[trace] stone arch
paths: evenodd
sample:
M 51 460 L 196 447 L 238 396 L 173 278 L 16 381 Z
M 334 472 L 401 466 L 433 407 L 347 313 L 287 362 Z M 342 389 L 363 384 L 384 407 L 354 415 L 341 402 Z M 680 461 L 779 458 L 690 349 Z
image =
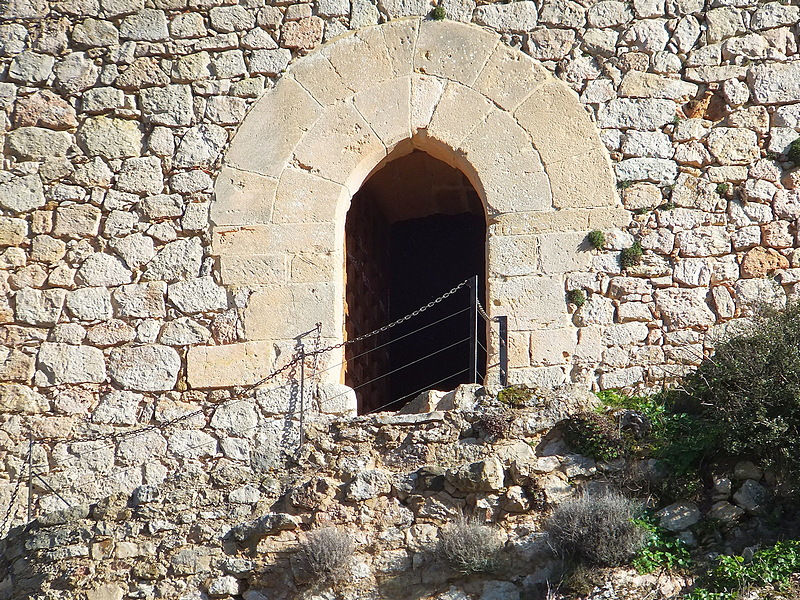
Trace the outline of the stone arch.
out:
M 252 347 L 241 352 L 269 352 L 261 342 L 289 345 L 293 337 L 321 320 L 328 341 L 340 341 L 343 334 L 343 227 L 350 199 L 369 175 L 393 159 L 418 148 L 462 171 L 480 195 L 488 221 L 487 297 L 490 311 L 509 315 L 512 335 L 523 339 L 546 327 L 568 330 L 565 352 L 573 353 L 578 331 L 571 324 L 564 299 L 565 274 L 590 268 L 590 253 L 580 246 L 589 229 L 626 225 L 629 218 L 619 203 L 609 160 L 595 127 L 574 92 L 530 57 L 503 44 L 498 34 L 473 25 L 408 18 L 352 32 L 326 44 L 292 64 L 278 82 L 253 107 L 231 143 L 215 185 L 216 198 L 212 207 L 213 253 L 218 259 L 222 283 L 228 287 L 247 286 L 254 289 L 243 312 L 244 335 Z M 198 373 L 203 370 L 190 358 L 190 384 L 208 384 Z M 524 380 L 527 366 L 521 359 L 511 372 Z M 214 361 L 207 350 L 201 358 Z

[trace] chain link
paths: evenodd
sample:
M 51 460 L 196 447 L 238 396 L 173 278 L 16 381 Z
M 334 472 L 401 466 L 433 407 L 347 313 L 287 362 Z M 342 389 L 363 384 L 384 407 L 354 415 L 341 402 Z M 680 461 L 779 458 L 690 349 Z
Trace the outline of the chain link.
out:
M 461 289 L 469 283 L 470 279 L 467 279 L 456 286 L 430 302 L 409 314 L 397 320 L 371 332 L 362 335 L 353 339 L 349 340 L 317 350 L 312 353 L 307 354 L 307 356 L 321 354 L 353 344 L 375 336 L 403 323 L 417 316 L 443 301 Z
M 490 322 L 494 320 L 484 309 L 480 301 L 481 300 L 477 300 L 477 309 L 480 316 L 484 318 L 487 322 Z

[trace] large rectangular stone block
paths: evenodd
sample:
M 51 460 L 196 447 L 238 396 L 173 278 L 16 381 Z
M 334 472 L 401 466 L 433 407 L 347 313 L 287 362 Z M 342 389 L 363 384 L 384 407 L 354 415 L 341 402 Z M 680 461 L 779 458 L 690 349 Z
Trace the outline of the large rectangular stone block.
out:
M 277 179 L 263 176 L 250 172 L 240 170 L 226 166 L 221 170 L 215 185 L 215 199 L 211 206 L 210 218 L 215 225 L 222 226 L 258 224 L 266 224 L 270 222 L 275 194 L 278 183 Z
M 259 225 L 236 227 L 216 227 L 212 235 L 212 256 L 232 255 L 249 256 L 255 254 L 266 254 L 276 252 L 332 252 L 338 249 L 334 223 L 286 223 L 277 225 Z
M 274 359 L 273 345 L 269 342 L 249 342 L 217 346 L 195 346 L 190 348 L 187 357 L 187 373 L 189 385 L 194 388 L 218 388 L 254 384 L 272 371 Z
M 249 340 L 280 339 L 291 339 L 304 332 L 313 329 L 317 322 L 322 322 L 328 331 L 341 319 L 342 294 L 333 283 L 303 283 L 269 287 L 261 289 L 252 294 L 244 311 L 244 323 L 245 337 Z
M 490 98 L 503 108 L 512 111 L 535 89 L 542 84 L 549 78 L 547 72 L 540 64 L 524 54 L 504 44 L 498 44 L 475 82 L 475 88 Z M 562 118 L 557 121 L 562 124 Z M 542 127 L 547 123 L 540 123 Z

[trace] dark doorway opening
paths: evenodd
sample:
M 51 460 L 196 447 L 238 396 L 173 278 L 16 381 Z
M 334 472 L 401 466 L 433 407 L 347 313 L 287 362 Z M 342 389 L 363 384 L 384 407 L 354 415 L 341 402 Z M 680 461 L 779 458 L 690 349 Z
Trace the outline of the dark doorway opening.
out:
M 411 313 L 468 278 L 478 275 L 480 301 L 485 305 L 486 222 L 481 200 L 463 173 L 423 152 L 416 151 L 388 163 L 369 178 L 353 198 L 346 220 L 346 339 L 351 340 Z M 470 381 L 470 291 L 466 286 L 455 294 L 410 320 L 379 335 L 346 347 L 344 382 L 357 390 L 360 414 L 378 410 L 398 410 L 420 392 L 429 389 L 448 390 Z M 478 372 L 485 375 L 486 353 L 486 330 L 483 320 L 479 319 Z

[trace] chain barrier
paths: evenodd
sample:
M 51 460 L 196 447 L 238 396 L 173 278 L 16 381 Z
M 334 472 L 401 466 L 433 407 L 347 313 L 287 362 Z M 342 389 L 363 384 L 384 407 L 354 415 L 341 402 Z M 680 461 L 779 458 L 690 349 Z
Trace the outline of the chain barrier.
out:
M 164 431 L 181 422 L 200 416 L 212 417 L 217 410 L 235 403 L 250 400 L 247 396 L 255 389 L 294 369 L 301 360 L 313 358 L 311 379 L 313 385 L 320 372 L 318 368 L 320 356 L 328 352 L 355 344 L 383 333 L 416 317 L 439 304 L 469 284 L 471 279 L 467 279 L 428 303 L 408 314 L 386 325 L 358 337 L 325 347 L 320 347 L 322 324 L 318 323 L 312 331 L 315 335 L 313 350 L 302 355 L 296 355 L 287 363 L 256 382 L 241 389 L 237 386 L 232 397 L 222 403 L 209 407 L 204 407 L 178 416 L 169 420 L 126 431 L 103 433 L 75 440 L 68 440 L 52 437 L 39 438 L 36 442 L 71 443 L 113 441 L 137 436 L 153 431 Z M 23 482 L 24 466 L 18 477 L 0 528 L 0 535 L 4 535 L 12 516 Z M 70 505 L 57 491 L 53 489 L 39 473 L 33 473 L 32 468 L 28 478 L 36 477 L 66 504 Z M 108 448 L 95 448 L 86 452 L 73 456 L 76 461 Z M 33 444 L 28 449 L 28 462 L 32 460 Z M 482 316 L 489 318 L 479 303 Z M 396 400 L 385 406 L 399 402 Z M 210 415 L 206 414 L 210 407 Z

